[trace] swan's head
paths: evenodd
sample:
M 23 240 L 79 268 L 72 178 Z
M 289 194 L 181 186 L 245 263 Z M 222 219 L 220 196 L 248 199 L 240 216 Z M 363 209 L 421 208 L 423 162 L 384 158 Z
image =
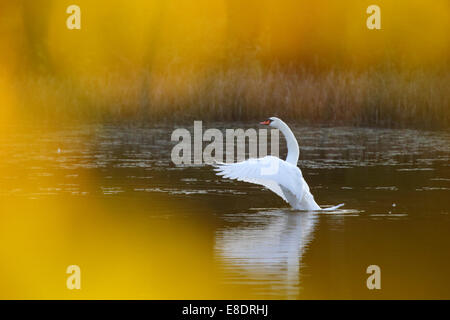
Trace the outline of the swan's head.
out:
M 276 117 L 271 117 L 266 120 L 262 122 L 259 123 L 262 125 L 267 125 L 276 128 L 280 128 L 280 125 L 283 123 L 282 120 Z

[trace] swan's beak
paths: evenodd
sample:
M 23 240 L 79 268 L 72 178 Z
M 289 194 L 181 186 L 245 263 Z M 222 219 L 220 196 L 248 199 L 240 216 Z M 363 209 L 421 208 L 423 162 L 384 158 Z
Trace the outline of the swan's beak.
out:
M 259 123 L 262 125 L 269 125 L 270 124 L 270 120 L 267 120 Z

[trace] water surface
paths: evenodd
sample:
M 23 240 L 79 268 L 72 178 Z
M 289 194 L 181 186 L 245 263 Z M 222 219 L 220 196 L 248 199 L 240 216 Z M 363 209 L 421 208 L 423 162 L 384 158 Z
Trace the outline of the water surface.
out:
M 55 129 L 36 127 L 10 131 L 0 138 L 0 182 L 1 234 L 0 238 L 1 296 L 11 298 L 268 298 L 283 299 L 342 298 L 450 298 L 449 210 L 450 172 L 450 133 L 408 130 L 294 127 L 301 149 L 299 165 L 318 203 L 325 207 L 345 202 L 345 207 L 331 212 L 301 212 L 293 210 L 274 194 L 255 185 L 225 180 L 215 175 L 209 166 L 175 166 L 170 161 L 172 127 L 139 127 L 90 125 Z M 65 267 L 77 263 L 83 271 L 83 289 L 79 294 L 65 290 Z M 380 266 L 382 274 L 382 290 L 368 290 L 366 268 L 374 264 Z M 204 126 L 222 128 L 249 127 L 249 124 L 211 123 Z

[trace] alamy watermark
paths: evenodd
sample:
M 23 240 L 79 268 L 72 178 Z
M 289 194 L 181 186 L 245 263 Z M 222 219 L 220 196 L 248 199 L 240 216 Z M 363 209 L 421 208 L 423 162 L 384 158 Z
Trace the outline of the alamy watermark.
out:
M 67 7 L 66 12 L 66 13 L 71 15 L 66 19 L 66 25 L 69 30 L 73 30 L 75 29 L 80 30 L 81 28 L 81 10 L 79 6 L 74 4 Z
M 70 30 L 81 30 L 81 7 L 75 4 L 71 4 L 66 9 L 66 13 L 70 15 L 68 17 L 66 20 L 66 27 Z M 375 4 L 369 5 L 366 10 L 366 13 L 370 15 L 366 21 L 366 25 L 368 29 L 373 30 L 381 30 L 381 10 L 379 6 Z
M 380 289 L 381 289 L 381 270 L 379 266 L 377 265 L 371 265 L 367 267 L 366 272 L 366 273 L 371 275 L 367 278 L 366 285 L 369 290 Z
M 214 128 L 209 128 L 203 132 L 203 126 L 202 121 L 194 121 L 193 133 L 185 128 L 178 128 L 171 133 L 171 142 L 178 142 L 173 148 L 171 154 L 171 160 L 176 165 L 193 165 L 221 163 L 223 162 L 228 163 L 238 162 L 246 160 L 246 142 L 248 142 L 248 158 L 253 159 L 266 157 L 268 149 L 268 137 L 270 133 L 270 147 L 271 155 L 278 157 L 279 153 L 279 133 L 278 129 L 267 130 L 266 128 L 257 130 L 252 128 L 246 129 L 225 129 L 225 135 L 220 129 Z
M 66 270 L 66 273 L 71 275 L 67 277 L 66 284 L 67 289 L 71 290 L 76 289 L 78 290 L 81 289 L 81 270 L 79 266 L 77 265 L 69 265 Z

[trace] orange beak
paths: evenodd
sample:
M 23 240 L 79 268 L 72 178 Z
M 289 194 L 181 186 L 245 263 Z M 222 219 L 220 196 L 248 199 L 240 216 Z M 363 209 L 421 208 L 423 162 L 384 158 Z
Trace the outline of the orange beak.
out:
M 270 120 L 267 120 L 259 123 L 262 125 L 269 125 L 270 124 Z

